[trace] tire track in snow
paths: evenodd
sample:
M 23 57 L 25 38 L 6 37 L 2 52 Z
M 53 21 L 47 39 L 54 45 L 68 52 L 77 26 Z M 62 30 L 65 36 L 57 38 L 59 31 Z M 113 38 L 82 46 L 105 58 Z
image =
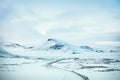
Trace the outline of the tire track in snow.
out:
M 51 67 L 56 68 L 70 72 L 71 72 L 77 75 L 83 79 L 84 80 L 88 80 L 90 79 L 86 76 L 79 73 L 77 73 L 77 72 L 72 70 L 72 71 L 64 69 L 57 67 L 53 66 L 52 64 L 56 63 L 63 60 L 75 59 L 73 58 L 63 58 L 61 59 L 60 59 L 50 62 L 46 64 L 46 67 Z

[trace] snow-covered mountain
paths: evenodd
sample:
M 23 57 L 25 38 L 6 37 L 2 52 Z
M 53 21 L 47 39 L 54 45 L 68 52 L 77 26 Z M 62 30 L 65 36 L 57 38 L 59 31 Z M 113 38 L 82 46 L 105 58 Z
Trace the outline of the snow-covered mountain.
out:
M 117 52 L 114 50 L 106 50 L 98 48 L 94 48 L 89 46 L 84 45 L 83 47 L 83 45 L 79 46 L 74 46 L 76 45 L 69 44 L 61 40 L 53 39 L 55 38 L 51 38 L 49 39 L 42 45 L 35 49 L 41 50 L 45 50 L 50 51 L 48 50 L 53 51 L 61 51 L 70 53 L 75 54 L 87 52 L 94 52 L 98 53 L 111 52 Z
M 53 50 L 64 50 L 64 51 L 68 48 L 68 44 L 62 41 L 57 40 L 52 38 L 48 39 L 41 47 L 41 49 L 50 50 L 50 49 Z
M 69 53 L 74 54 L 84 53 L 91 52 L 99 53 L 110 52 L 117 52 L 114 50 L 106 50 L 98 48 L 94 48 L 89 46 L 84 45 L 78 46 L 73 45 L 65 42 L 61 40 L 53 39 L 55 38 L 51 38 L 49 39 L 44 43 L 43 44 L 43 45 L 31 47 L 27 47 L 19 44 L 17 43 L 4 42 L 2 41 L 0 42 L 0 46 L 3 48 L 7 48 L 5 47 L 9 48 L 13 48 L 20 49 L 18 48 L 25 49 L 35 50 L 46 51 L 55 51 L 53 52 L 58 51 L 60 51 Z
M 84 51 L 89 51 L 98 52 L 99 53 L 104 52 L 104 50 L 98 49 L 93 48 L 88 46 L 80 46 L 80 48 L 86 50 Z
M 19 48 L 30 49 L 34 47 L 29 47 L 21 45 L 17 43 L 14 43 L 6 41 L 0 41 L 0 46 L 4 48 L 6 47 L 9 48 Z
M 14 55 L 8 52 L 4 49 L 0 47 L 0 57 L 8 58 L 9 57 L 14 57 Z
M 102 53 L 106 51 L 103 50 L 94 48 L 87 46 L 77 46 L 69 44 L 63 41 L 52 38 L 49 39 L 42 45 L 35 49 L 40 50 L 42 50 L 47 51 L 45 50 L 50 51 L 61 51 L 70 53 L 75 54 L 86 52 L 93 52 Z
M 71 53 L 75 54 L 76 53 L 81 53 L 77 51 L 80 51 L 76 49 L 78 48 L 77 47 L 69 44 L 63 41 L 51 38 L 49 39 L 42 45 L 38 48 L 35 49 L 40 50 L 42 50 L 47 51 L 45 50 L 50 51 L 59 51 Z

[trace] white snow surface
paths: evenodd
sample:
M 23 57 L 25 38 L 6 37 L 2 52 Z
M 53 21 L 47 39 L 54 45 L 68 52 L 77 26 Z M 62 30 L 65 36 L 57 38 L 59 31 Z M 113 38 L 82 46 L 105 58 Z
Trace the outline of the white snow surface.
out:
M 88 49 L 82 49 L 78 46 L 70 45 L 72 44 L 67 44 L 66 42 L 52 39 L 48 39 L 43 45 L 35 47 L 31 49 L 27 49 L 19 47 L 3 47 L 6 51 L 14 55 L 31 57 L 29 58 L 31 59 L 18 58 L 0 58 L 0 67 L 4 66 L 5 68 L 1 70 L 0 69 L 0 74 L 3 75 L 8 75 L 8 78 L 11 76 L 11 80 L 17 80 L 21 80 L 20 76 L 21 78 L 22 76 L 22 80 L 30 79 L 28 80 L 84 80 L 79 76 L 71 72 L 72 71 L 74 71 L 80 74 L 87 76 L 89 79 L 90 80 L 118 80 L 120 75 L 120 52 L 108 52 L 112 49 L 111 48 L 101 49 L 99 50 L 103 50 L 105 52 L 98 52 L 94 51 L 98 49 L 99 48 L 93 48 L 92 47 L 93 51 Z M 52 68 L 44 66 L 48 63 L 51 62 L 52 64 L 51 63 Z M 5 71 L 11 69 L 15 70 L 15 72 L 13 71 L 14 72 Z M 114 48 L 116 51 L 118 48 L 117 49 Z M 46 60 L 41 60 L 44 59 Z M 15 75 L 16 77 L 13 76 Z M 27 77 L 30 76 L 32 77 Z M 47 76 L 48 78 L 45 77 Z M 6 79 L 9 80 L 10 80 L 10 79 Z M 40 57 L 40 61 L 39 59 Z

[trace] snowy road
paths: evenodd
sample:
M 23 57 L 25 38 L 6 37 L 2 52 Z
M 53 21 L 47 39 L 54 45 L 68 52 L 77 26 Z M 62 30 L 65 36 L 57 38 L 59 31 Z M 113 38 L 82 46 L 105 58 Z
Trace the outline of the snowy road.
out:
M 42 60 L 32 60 L 17 58 L 10 58 L 12 59 L 8 58 L 9 59 L 5 58 L 7 59 L 0 59 L 1 60 L 0 65 L 0 76 L 1 74 L 0 80 L 83 80 L 83 78 L 78 75 L 77 75 L 73 72 L 68 71 L 59 69 L 52 67 L 48 67 L 44 66 L 45 64 L 49 62 L 50 64 L 50 61 Z M 53 62 L 52 60 L 51 64 Z
M 74 73 L 75 74 L 82 78 L 84 80 L 88 80 L 90 79 L 86 76 L 76 72 L 72 70 L 73 71 L 65 69 L 64 69 L 57 67 L 52 66 L 52 64 L 56 63 L 63 60 L 75 59 L 73 58 L 62 58 L 64 59 L 60 59 L 47 63 L 46 66 L 48 67 L 52 67 L 63 70 Z
M 27 50 L 23 50 L 23 49 L 19 51 L 18 49 L 11 49 L 6 51 L 13 53 L 14 56 L 15 54 L 14 58 L 0 58 L 0 80 L 118 80 L 120 75 L 120 60 L 119 58 L 120 54 L 118 53 L 90 53 L 72 54 L 62 53 L 62 56 L 61 53 L 60 53 L 44 52 Z M 6 52 L 5 54 L 7 54 Z M 1 55 L 3 55 L 2 53 Z

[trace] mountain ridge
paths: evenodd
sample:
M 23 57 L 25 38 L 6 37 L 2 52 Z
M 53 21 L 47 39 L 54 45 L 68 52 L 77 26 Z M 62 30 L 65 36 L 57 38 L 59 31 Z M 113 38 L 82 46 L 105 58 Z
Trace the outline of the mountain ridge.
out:
M 6 48 L 6 47 L 9 48 L 20 48 L 34 50 L 50 51 L 59 51 L 75 54 L 77 54 L 85 52 L 94 52 L 98 53 L 111 52 L 118 52 L 114 50 L 105 51 L 107 50 L 102 50 L 98 48 L 94 48 L 86 45 L 82 45 L 78 46 L 70 44 L 64 41 L 55 39 L 53 38 L 49 38 L 48 40 L 47 38 L 47 42 L 46 40 L 42 45 L 38 46 L 30 47 L 32 46 L 24 46 L 20 44 L 16 43 L 13 43 L 1 41 L 0 44 L 1 47 Z

